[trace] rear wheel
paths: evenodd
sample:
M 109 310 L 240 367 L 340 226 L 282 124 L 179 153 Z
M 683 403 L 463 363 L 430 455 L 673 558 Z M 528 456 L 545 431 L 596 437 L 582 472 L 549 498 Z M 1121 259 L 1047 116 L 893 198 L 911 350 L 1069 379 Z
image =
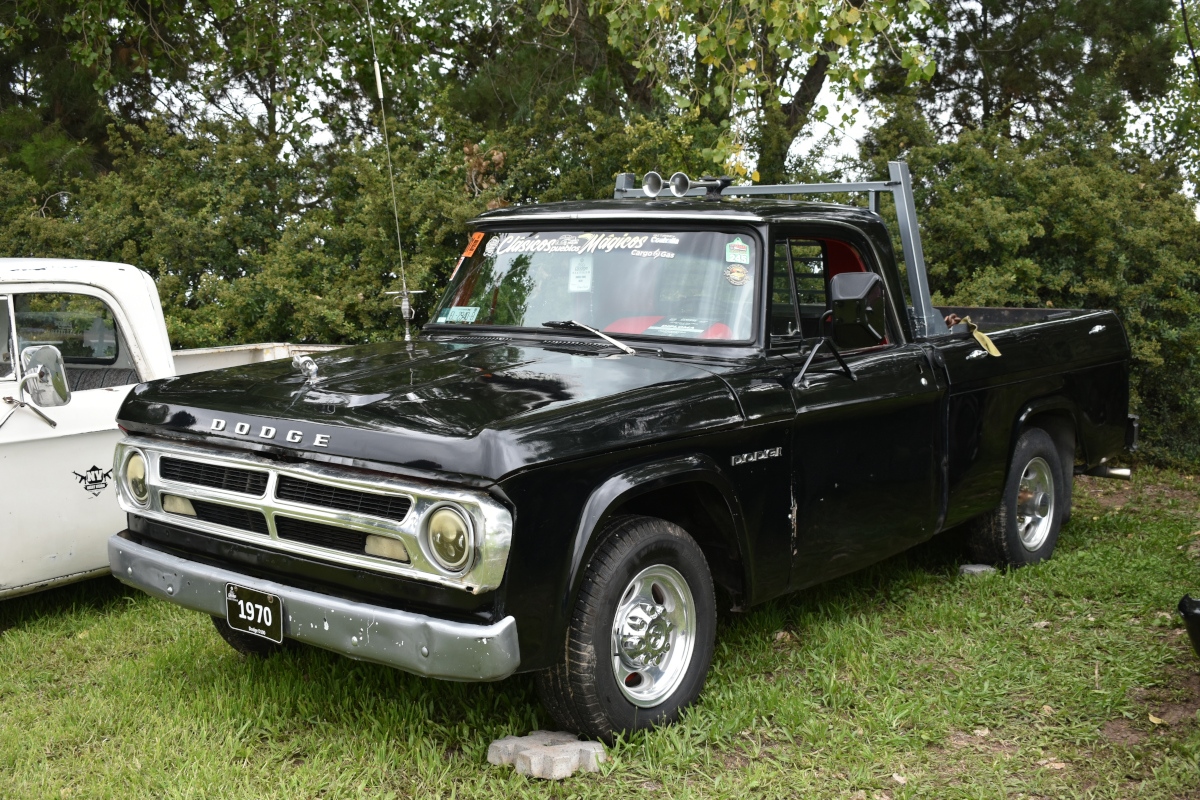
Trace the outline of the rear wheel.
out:
M 996 509 L 972 523 L 968 539 L 973 557 L 984 562 L 1016 567 L 1037 563 L 1050 557 L 1054 551 L 1064 515 L 1068 495 L 1057 449 L 1051 437 L 1040 428 L 1029 428 L 1021 434 L 1015 447 L 1001 502 Z
M 219 634 L 229 645 L 242 654 L 262 658 L 267 658 L 278 653 L 295 648 L 295 643 L 288 639 L 284 639 L 282 643 L 276 643 L 270 640 L 237 630 L 228 625 L 227 620 L 221 617 L 211 616 L 214 626 Z
M 562 662 L 538 674 L 538 692 L 544 704 L 560 725 L 583 735 L 611 741 L 615 735 L 676 722 L 682 710 L 694 702 L 703 687 L 713 653 L 716 620 L 714 589 L 707 563 L 699 547 L 681 528 L 663 520 L 646 517 L 625 517 L 608 528 L 587 569 L 573 615 Z

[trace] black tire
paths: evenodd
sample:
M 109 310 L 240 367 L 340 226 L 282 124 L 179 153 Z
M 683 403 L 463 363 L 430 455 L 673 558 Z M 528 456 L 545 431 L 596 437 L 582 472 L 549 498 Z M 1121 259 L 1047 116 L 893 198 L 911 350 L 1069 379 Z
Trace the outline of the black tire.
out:
M 233 629 L 224 618 L 212 616 L 213 625 L 222 638 L 235 650 L 245 655 L 261 658 L 267 658 L 285 651 L 295 649 L 295 643 L 286 638 L 279 644 L 264 638 Z
M 705 557 L 697 544 L 678 526 L 660 519 L 638 516 L 615 519 L 601 534 L 602 540 L 587 567 L 571 621 L 561 662 L 537 675 L 538 696 L 559 725 L 574 732 L 611 743 L 617 735 L 674 723 L 682 711 L 696 701 L 705 683 L 715 644 L 716 608 L 713 583 Z M 679 578 L 690 593 L 694 626 L 689 654 L 683 610 L 688 605 Z M 613 624 L 621 613 L 621 637 Z M 617 672 L 630 669 L 634 666 L 622 682 Z M 642 692 L 635 705 L 631 695 Z M 639 598 L 650 601 L 639 606 Z
M 1019 567 L 1037 563 L 1051 557 L 1057 542 L 1069 496 L 1057 448 L 1049 435 L 1041 428 L 1029 428 L 1021 433 L 1014 450 L 1001 502 L 995 510 L 970 523 L 967 540 L 972 557 L 981 562 L 1000 566 Z

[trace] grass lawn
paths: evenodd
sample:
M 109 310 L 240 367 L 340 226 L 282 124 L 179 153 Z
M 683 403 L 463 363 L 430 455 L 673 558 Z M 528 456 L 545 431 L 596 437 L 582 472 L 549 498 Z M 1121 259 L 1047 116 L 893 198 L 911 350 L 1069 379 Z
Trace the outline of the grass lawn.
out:
M 0 603 L 0 797 L 15 797 L 568 797 L 811 797 L 815 798 L 1200 797 L 1200 665 L 1173 609 L 1184 592 L 1200 592 L 1200 478 L 1143 469 L 1132 484 L 1079 478 L 1074 513 L 1052 562 L 1016 572 L 959 577 L 961 557 L 951 536 L 846 578 L 731 618 L 719 626 L 717 655 L 701 703 L 679 726 L 635 737 L 611 750 L 603 772 L 549 785 L 485 763 L 491 740 L 550 725 L 526 676 L 484 686 L 431 681 L 309 649 L 262 661 L 242 658 L 220 640 L 206 617 L 101 580 Z

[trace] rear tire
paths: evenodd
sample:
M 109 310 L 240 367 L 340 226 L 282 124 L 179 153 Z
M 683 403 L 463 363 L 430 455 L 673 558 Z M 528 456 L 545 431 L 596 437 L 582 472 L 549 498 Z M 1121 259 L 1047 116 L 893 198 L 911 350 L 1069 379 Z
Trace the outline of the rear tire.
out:
M 1039 428 L 1031 428 L 1022 432 L 1015 447 L 1001 502 L 997 509 L 971 522 L 967 541 L 972 555 L 978 561 L 999 566 L 1020 567 L 1044 561 L 1053 554 L 1066 510 L 1065 505 L 1069 497 L 1057 449 L 1049 434 Z
M 674 723 L 682 711 L 696 700 L 702 690 L 712 658 L 715 640 L 716 608 L 713 584 L 706 560 L 698 545 L 677 525 L 652 517 L 623 517 L 609 526 L 585 573 L 568 632 L 562 661 L 537 675 L 538 696 L 560 727 L 611 743 L 616 735 Z
M 234 649 L 244 655 L 265 659 L 287 650 L 295 649 L 296 645 L 290 639 L 284 639 L 282 643 L 278 643 L 234 629 L 228 623 L 223 617 L 212 616 L 213 625 L 222 638 Z

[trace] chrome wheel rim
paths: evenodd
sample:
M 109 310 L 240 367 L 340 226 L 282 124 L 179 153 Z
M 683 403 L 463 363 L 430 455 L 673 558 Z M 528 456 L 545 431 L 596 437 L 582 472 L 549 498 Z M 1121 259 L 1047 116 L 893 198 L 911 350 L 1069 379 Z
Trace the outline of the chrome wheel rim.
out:
M 1016 516 L 1018 532 L 1022 544 L 1028 551 L 1035 551 L 1042 547 L 1049 536 L 1052 527 L 1055 504 L 1053 472 L 1047 461 L 1040 457 L 1035 457 L 1025 466 L 1018 486 Z
M 643 570 L 632 579 L 621 596 L 614 617 L 611 636 L 611 658 L 618 687 L 625 698 L 638 707 L 651 707 L 659 704 L 677 688 L 686 674 L 694 650 L 696 622 L 693 596 L 684 576 L 668 565 L 654 565 Z

